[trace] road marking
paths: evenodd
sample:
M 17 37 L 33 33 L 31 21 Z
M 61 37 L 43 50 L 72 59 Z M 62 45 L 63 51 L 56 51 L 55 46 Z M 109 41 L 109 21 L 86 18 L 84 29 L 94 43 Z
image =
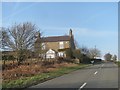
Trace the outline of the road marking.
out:
M 98 72 L 97 71 L 93 74 L 97 74 Z
M 80 90 L 88 83 L 84 83 L 79 89 Z

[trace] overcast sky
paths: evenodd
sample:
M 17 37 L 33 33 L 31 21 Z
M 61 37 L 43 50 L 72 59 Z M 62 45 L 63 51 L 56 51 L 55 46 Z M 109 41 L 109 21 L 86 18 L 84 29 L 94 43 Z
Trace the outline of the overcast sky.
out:
M 86 46 L 89 48 L 94 48 L 95 46 L 95 44 L 97 48 L 101 50 L 102 54 L 103 55 L 108 52 L 112 54 L 118 54 L 118 3 L 116 2 L 102 2 L 104 3 L 96 2 L 82 2 L 76 3 L 62 2 L 64 3 L 56 2 L 45 3 L 39 2 L 16 2 L 18 3 L 9 2 L 5 3 L 5 1 L 2 5 L 2 17 L 3 21 L 2 23 L 4 27 L 9 27 L 15 23 L 20 23 L 29 21 L 30 22 L 37 25 L 43 33 L 44 36 L 52 36 L 69 34 L 69 30 L 70 28 L 73 29 L 73 33 L 76 41 L 77 41 L 80 46 Z

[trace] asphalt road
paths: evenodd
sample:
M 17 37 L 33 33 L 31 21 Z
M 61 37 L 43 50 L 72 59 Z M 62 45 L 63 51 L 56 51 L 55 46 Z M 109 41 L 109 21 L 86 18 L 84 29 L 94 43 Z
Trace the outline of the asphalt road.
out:
M 92 66 L 82 69 L 69 73 L 51 80 L 49 80 L 45 82 L 39 84 L 31 87 L 29 88 L 77 88 L 79 90 L 83 89 L 84 90 L 86 88 L 118 88 L 118 69 L 117 65 L 111 62 L 107 62 L 107 63 L 96 64 Z

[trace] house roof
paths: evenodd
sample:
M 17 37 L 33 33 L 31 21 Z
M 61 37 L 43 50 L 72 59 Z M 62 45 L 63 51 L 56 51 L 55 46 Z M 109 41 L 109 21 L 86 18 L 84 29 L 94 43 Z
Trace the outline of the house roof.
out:
M 58 52 L 53 49 L 50 49 L 45 53 L 56 53 Z
M 48 37 L 44 37 L 40 39 L 37 39 L 36 42 L 41 42 L 39 41 L 44 42 L 51 42 L 64 41 L 69 41 L 70 40 L 70 36 L 64 35 L 66 36 L 56 36 Z

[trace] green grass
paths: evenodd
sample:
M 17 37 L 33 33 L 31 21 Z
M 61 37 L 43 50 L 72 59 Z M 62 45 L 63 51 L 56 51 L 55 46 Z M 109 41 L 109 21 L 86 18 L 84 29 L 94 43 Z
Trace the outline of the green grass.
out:
M 120 61 L 117 62 L 118 66 L 119 68 L 120 66 Z
M 45 81 L 59 76 L 66 74 L 79 69 L 89 66 L 90 65 L 81 64 L 80 65 L 68 67 L 62 67 L 57 70 L 47 73 L 44 73 L 30 77 L 20 78 L 22 79 L 13 80 L 6 82 L 2 83 L 2 88 L 24 88 L 37 84 Z
M 115 64 L 119 65 L 117 66 L 120 67 L 120 61 L 116 61 Z

